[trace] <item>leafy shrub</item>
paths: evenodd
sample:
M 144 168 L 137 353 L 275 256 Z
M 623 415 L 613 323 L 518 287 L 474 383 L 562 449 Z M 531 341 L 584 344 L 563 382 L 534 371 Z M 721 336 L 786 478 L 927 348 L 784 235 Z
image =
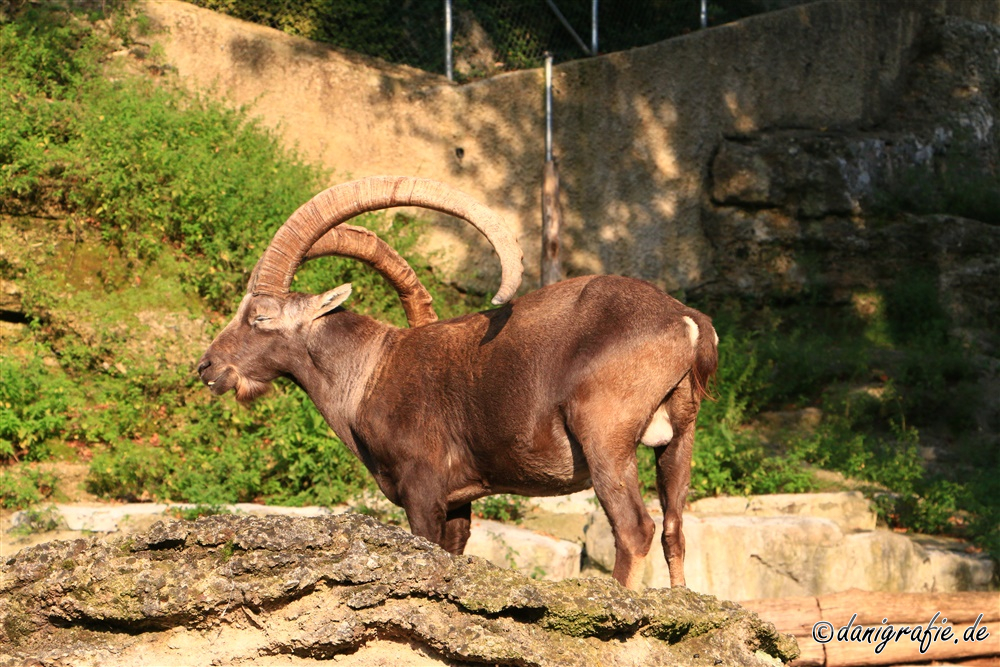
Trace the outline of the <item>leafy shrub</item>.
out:
M 835 407 L 827 411 L 828 416 L 813 435 L 804 437 L 793 444 L 798 455 L 809 462 L 826 469 L 842 472 L 855 479 L 876 483 L 900 492 L 911 492 L 924 473 L 918 450 L 919 438 L 916 430 L 893 423 L 893 434 L 880 436 L 862 428 L 847 414 L 839 413 Z
M 49 13 L 43 20 L 30 13 L 3 27 L 4 72 L 0 92 L 12 101 L 2 106 L 0 150 L 4 165 L 0 199 L 8 212 L 28 213 L 54 201 L 96 229 L 131 262 L 154 258 L 166 242 L 203 261 L 190 265 L 185 277 L 214 306 L 230 302 L 244 287 L 248 268 L 284 219 L 320 188 L 322 173 L 280 148 L 276 136 L 263 130 L 241 110 L 231 110 L 152 81 L 123 75 L 112 79 L 99 76 L 98 59 L 110 48 L 92 28 L 67 14 Z
M 40 358 L 20 359 L 5 355 L 0 358 L 0 463 L 10 460 L 43 460 L 48 454 L 47 444 L 50 439 L 61 434 L 67 423 L 66 412 L 69 402 L 68 387 L 65 380 L 49 370 Z
M 285 385 L 248 408 L 239 408 L 232 399 L 189 398 L 190 404 L 173 414 L 178 426 L 162 436 L 114 443 L 93 458 L 88 485 L 94 494 L 130 499 L 158 498 L 214 505 L 237 502 L 268 502 L 291 505 L 341 503 L 371 485 L 370 478 L 360 463 L 334 435 L 302 392 Z
M 0 466 L 0 507 L 7 509 L 15 509 L 34 505 L 51 497 L 57 481 L 57 477 L 54 473 L 37 469 L 26 464 L 6 465 Z
M 528 509 L 529 503 L 524 497 L 506 494 L 500 494 L 479 499 L 473 503 L 473 513 L 485 519 L 506 522 L 518 522 L 524 517 Z

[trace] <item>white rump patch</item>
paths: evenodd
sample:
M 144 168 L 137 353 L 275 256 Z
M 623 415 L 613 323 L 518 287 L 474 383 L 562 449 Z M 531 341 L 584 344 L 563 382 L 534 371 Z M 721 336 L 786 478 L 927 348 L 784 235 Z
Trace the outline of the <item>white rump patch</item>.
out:
M 699 328 L 693 319 L 688 316 L 683 316 L 684 321 L 687 323 L 689 330 L 689 338 L 693 347 L 697 342 L 699 334 Z
M 667 409 L 665 405 L 661 405 L 654 414 L 649 424 L 641 437 L 641 444 L 652 447 L 667 445 L 673 439 L 673 430 Z
M 716 348 L 718 345 L 720 340 L 718 335 L 716 331 L 713 328 L 713 332 L 715 341 Z

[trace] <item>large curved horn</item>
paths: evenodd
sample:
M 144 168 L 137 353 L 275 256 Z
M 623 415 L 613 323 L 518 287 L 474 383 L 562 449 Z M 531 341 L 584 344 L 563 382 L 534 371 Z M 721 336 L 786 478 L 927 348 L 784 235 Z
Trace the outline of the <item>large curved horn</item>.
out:
M 432 297 L 419 280 L 415 272 L 405 259 L 373 232 L 365 228 L 343 224 L 328 231 L 307 252 L 303 258 L 302 263 L 321 257 L 340 256 L 359 260 L 371 266 L 391 284 L 400 298 L 410 328 L 428 325 L 438 320 L 437 315 L 432 306 Z M 248 292 L 253 290 L 261 264 L 262 257 L 252 272 L 247 285 Z
M 343 224 L 328 231 L 308 250 L 302 261 L 305 262 L 316 258 L 334 255 L 353 258 L 364 262 L 380 273 L 397 291 L 411 329 L 438 321 L 437 315 L 432 306 L 432 297 L 420 281 L 415 272 L 405 259 L 373 232 L 365 228 Z
M 513 234 L 500 216 L 468 196 L 441 183 L 425 179 L 380 176 L 364 179 L 332 187 L 315 196 L 296 211 L 277 232 L 259 262 L 254 283 L 250 288 L 254 294 L 284 295 L 288 292 L 295 271 L 311 247 L 330 229 L 361 213 L 399 206 L 418 206 L 460 217 L 476 227 L 492 244 L 500 259 L 502 274 L 501 285 L 493 300 L 496 305 L 512 299 L 520 283 L 522 272 L 522 253 Z

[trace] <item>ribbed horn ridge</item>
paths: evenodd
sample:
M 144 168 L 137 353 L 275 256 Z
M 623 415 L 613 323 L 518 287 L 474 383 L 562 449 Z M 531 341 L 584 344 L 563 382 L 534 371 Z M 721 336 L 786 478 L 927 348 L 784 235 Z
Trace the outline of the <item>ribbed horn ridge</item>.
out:
M 417 206 L 449 214 L 466 220 L 487 237 L 500 258 L 502 274 L 501 285 L 492 302 L 499 304 L 511 299 L 519 286 L 523 270 L 522 255 L 515 236 L 500 216 L 467 195 L 436 181 L 406 177 L 378 176 L 355 181 L 332 187 L 318 194 L 295 211 L 275 235 L 258 264 L 250 290 L 255 294 L 282 295 L 288 293 L 294 273 L 310 249 L 327 231 L 361 213 L 399 206 Z
M 343 224 L 328 231 L 306 253 L 303 262 L 322 257 L 334 255 L 353 258 L 364 262 L 381 274 L 397 291 L 411 329 L 435 322 L 438 318 L 432 306 L 432 298 L 408 262 L 373 232 L 365 228 Z

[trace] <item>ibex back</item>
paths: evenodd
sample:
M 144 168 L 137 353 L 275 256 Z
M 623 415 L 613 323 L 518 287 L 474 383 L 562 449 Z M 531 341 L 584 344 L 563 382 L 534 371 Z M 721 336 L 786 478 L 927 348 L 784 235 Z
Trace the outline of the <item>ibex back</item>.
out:
M 201 376 L 217 395 L 234 388 L 240 401 L 256 398 L 278 376 L 290 377 L 306 391 L 333 430 L 364 463 L 388 498 L 404 508 L 412 531 L 455 553 L 462 553 L 469 536 L 472 500 L 498 492 L 534 496 L 570 493 L 592 486 L 612 525 L 616 548 L 615 578 L 625 586 L 636 587 L 639 564 L 649 551 L 654 528 L 640 494 L 636 450 L 640 443 L 655 449 L 659 497 L 664 511 L 663 546 L 673 585 L 684 585 L 682 512 L 688 488 L 696 415 L 717 362 L 717 338 L 709 318 L 641 280 L 612 276 L 589 276 L 563 281 L 512 300 L 499 308 L 436 323 L 424 290 L 404 260 L 366 231 L 335 226 L 362 211 L 416 203 L 470 220 L 489 238 L 500 255 L 505 277 L 497 300 L 507 301 L 520 280 L 520 252 L 509 230 L 466 197 L 435 182 L 382 177 L 340 186 L 321 193 L 288 220 L 260 261 L 236 316 L 214 341 L 198 365 Z M 350 292 L 349 284 L 316 296 L 288 292 L 291 276 L 301 261 L 333 252 L 368 261 L 400 289 L 412 328 L 398 329 L 340 308 Z M 353 234 L 367 243 L 348 242 Z

